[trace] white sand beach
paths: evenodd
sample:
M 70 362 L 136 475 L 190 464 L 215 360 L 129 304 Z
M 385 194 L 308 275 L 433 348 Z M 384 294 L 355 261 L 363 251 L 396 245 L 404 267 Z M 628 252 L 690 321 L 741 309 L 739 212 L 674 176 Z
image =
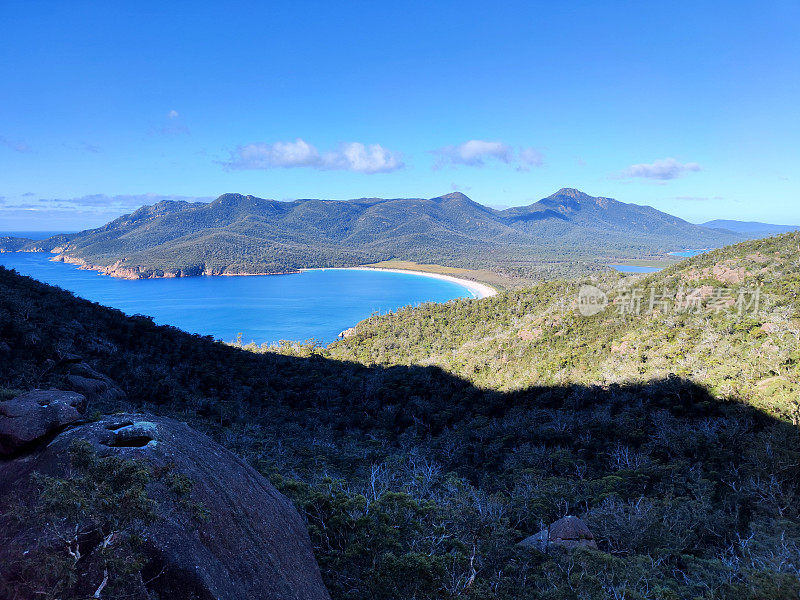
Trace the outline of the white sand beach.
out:
M 379 271 L 407 274 L 413 274 L 452 282 L 460 285 L 464 287 L 477 299 L 493 296 L 498 293 L 496 289 L 488 285 L 469 280 L 448 275 L 421 271 L 374 267 L 348 267 L 346 268 L 329 268 L 301 269 L 301 271 L 322 270 L 356 270 Z

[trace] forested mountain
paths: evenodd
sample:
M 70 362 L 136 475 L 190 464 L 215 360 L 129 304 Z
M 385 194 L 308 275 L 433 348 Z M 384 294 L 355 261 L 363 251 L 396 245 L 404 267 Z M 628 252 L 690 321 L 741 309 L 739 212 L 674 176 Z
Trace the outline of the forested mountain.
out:
M 0 252 L 15 252 L 26 247 L 32 243 L 32 239 L 13 236 L 0 236 Z
M 326 585 L 334 599 L 529 599 L 610 598 L 795 599 L 800 593 L 800 408 L 798 397 L 800 316 L 800 233 L 713 250 L 648 277 L 598 276 L 584 282 L 551 282 L 489 298 L 425 305 L 359 323 L 354 335 L 323 349 L 309 345 L 240 349 L 75 298 L 71 294 L 0 269 L 0 398 L 34 388 L 114 390 L 93 396 L 90 413 L 142 410 L 187 421 L 246 459 L 292 499 L 307 524 Z M 594 538 L 576 548 L 518 546 L 518 542 L 567 515 L 581 517 Z M 582 284 L 607 294 L 595 315 L 581 313 Z M 126 577 L 149 572 L 146 565 L 132 563 Z
M 45 248 L 59 253 L 65 259 L 105 269 L 109 274 L 125 277 L 139 277 L 233 273 L 277 273 L 308 267 L 352 266 L 393 259 L 470 268 L 488 268 L 509 273 L 530 274 L 544 263 L 601 263 L 605 260 L 659 255 L 677 248 L 719 246 L 743 239 L 739 234 L 700 227 L 649 207 L 593 197 L 573 189 L 565 189 L 529 206 L 498 211 L 478 204 L 459 192 L 430 199 L 363 199 L 346 201 L 308 200 L 282 202 L 228 193 L 209 203 L 161 202 L 117 219 L 100 228 L 21 246 L 18 240 L 6 240 L 5 248 L 27 250 Z

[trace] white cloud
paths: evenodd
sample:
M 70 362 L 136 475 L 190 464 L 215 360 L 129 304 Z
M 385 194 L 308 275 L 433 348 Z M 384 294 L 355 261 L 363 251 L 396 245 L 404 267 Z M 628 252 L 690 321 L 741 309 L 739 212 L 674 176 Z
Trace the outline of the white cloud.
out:
M 435 170 L 446 165 L 462 165 L 476 167 L 483 167 L 490 161 L 496 161 L 507 164 L 515 164 L 518 171 L 526 171 L 543 165 L 543 154 L 531 147 L 516 148 L 499 141 L 470 140 L 461 144 L 452 146 L 446 146 L 433 151 L 438 158 L 434 165 Z
M 527 147 L 529 148 L 522 148 L 519 153 L 519 170 L 528 170 L 533 167 L 541 167 L 544 159 L 543 154 L 533 148 Z
M 293 142 L 277 142 L 272 144 L 256 143 L 240 146 L 234 153 L 228 167 L 235 169 L 260 169 L 283 168 L 310 166 L 316 166 L 320 161 L 320 156 L 315 147 L 299 138 Z
M 168 115 L 167 115 L 169 119 L 175 119 L 179 117 L 179 112 L 173 109 L 169 111 Z
M 383 173 L 398 170 L 404 166 L 400 154 L 389 151 L 378 144 L 366 145 L 356 142 L 342 143 L 336 151 L 327 153 L 323 158 L 323 163 L 326 169 L 338 169 L 364 173 Z
M 505 163 L 510 163 L 513 153 L 511 146 L 498 141 L 470 140 L 459 145 L 442 147 L 433 152 L 439 157 L 436 166 L 440 167 L 447 164 L 458 164 L 470 166 L 483 166 L 487 160 L 498 160 Z
M 679 177 L 689 172 L 696 172 L 701 170 L 700 164 L 694 163 L 681 163 L 673 158 L 660 159 L 648 164 L 636 164 L 629 167 L 623 171 L 619 176 L 623 178 L 644 178 L 660 180 L 671 180 Z
M 405 167 L 400 154 L 391 151 L 376 143 L 368 146 L 358 142 L 343 143 L 335 150 L 321 154 L 316 147 L 300 138 L 292 142 L 254 143 L 238 147 L 232 154 L 231 160 L 225 165 L 229 168 L 238 170 L 307 167 L 323 170 L 343 170 L 368 174 L 390 172 Z

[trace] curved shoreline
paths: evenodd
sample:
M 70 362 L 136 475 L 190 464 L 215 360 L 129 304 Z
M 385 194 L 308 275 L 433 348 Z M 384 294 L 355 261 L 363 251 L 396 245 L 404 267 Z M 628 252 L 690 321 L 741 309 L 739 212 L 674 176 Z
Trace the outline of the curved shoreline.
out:
M 418 275 L 458 284 L 467 289 L 472 295 L 474 299 L 479 299 L 494 296 L 499 292 L 491 286 L 471 280 L 444 274 L 422 271 L 390 268 L 359 266 L 357 267 L 328 267 L 306 268 L 290 271 L 267 273 L 222 273 L 204 272 L 195 276 L 256 276 L 297 274 L 305 271 L 328 270 L 348 270 L 377 271 Z M 62 253 L 54 254 L 49 260 L 77 265 L 80 269 L 97 271 L 102 274 L 117 278 L 133 280 L 185 277 L 182 271 L 176 272 L 164 272 L 160 275 L 152 273 L 145 277 L 139 272 L 131 268 L 123 268 L 117 263 L 104 267 L 87 263 L 84 259 L 69 256 Z
M 443 274 L 421 271 L 388 268 L 372 267 L 332 267 L 328 268 L 313 268 L 301 269 L 301 271 L 336 270 L 349 270 L 372 271 L 386 272 L 418 275 L 450 282 L 458 284 L 465 288 L 472 294 L 474 299 L 479 299 L 494 296 L 499 292 L 496 289 L 488 285 L 465 279 Z

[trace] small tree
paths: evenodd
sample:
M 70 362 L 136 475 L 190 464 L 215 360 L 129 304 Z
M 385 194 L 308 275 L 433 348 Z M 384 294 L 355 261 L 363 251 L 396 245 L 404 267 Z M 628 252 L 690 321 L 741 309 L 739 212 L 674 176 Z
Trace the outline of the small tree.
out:
M 39 494 L 31 508 L 19 502 L 15 515 L 29 527 L 33 526 L 44 534 L 37 539 L 35 547 L 27 550 L 14 567 L 16 577 L 9 590 L 0 591 L 16 598 L 32 597 L 45 599 L 68 598 L 147 598 L 141 571 L 146 561 L 140 534 L 143 526 L 156 520 L 156 502 L 148 496 L 147 485 L 155 475 L 148 462 L 112 456 L 100 458 L 87 440 L 75 440 L 69 448 L 70 467 L 64 478 L 35 473 L 32 477 Z

